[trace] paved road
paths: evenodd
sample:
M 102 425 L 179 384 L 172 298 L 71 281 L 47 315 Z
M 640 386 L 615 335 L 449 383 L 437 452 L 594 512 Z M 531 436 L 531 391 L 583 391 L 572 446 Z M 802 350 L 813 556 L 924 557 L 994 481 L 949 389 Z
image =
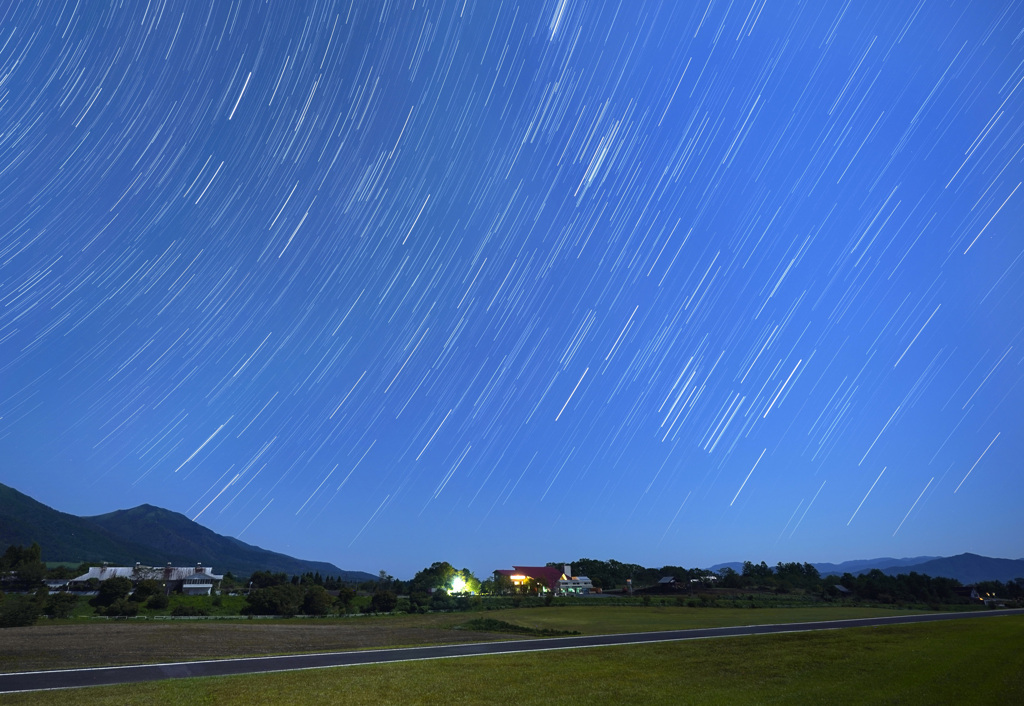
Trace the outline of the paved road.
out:
M 987 618 L 1024 613 L 1024 608 L 978 612 L 944 613 L 801 623 L 761 625 L 538 639 L 391 649 L 186 662 L 146 665 L 0 674 L 0 693 L 142 682 L 175 678 L 235 675 L 443 658 L 672 641 L 875 626 L 969 618 Z

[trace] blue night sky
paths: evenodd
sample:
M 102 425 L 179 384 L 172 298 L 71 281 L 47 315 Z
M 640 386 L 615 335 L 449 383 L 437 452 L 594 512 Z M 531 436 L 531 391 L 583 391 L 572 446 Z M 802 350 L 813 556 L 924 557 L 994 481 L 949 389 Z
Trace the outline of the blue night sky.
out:
M 961 553 L 1021 557 L 1024 477 L 1024 3 L 992 0 L 826 1 L 767 0 L 472 2 L 82 0 L 8 3 L 0 13 L 0 480 L 62 511 L 88 516 L 149 502 L 179 512 L 222 534 L 297 556 L 403 577 L 441 559 L 486 575 L 496 567 L 590 558 L 702 567 L 728 560 L 821 561 Z

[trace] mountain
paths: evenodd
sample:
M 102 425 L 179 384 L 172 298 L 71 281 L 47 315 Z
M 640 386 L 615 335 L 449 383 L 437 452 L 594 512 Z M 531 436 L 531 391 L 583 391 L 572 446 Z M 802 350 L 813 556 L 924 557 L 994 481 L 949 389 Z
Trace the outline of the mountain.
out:
M 891 567 L 901 566 L 906 567 L 913 566 L 942 557 L 926 556 L 907 558 L 894 558 L 888 557 L 864 560 L 853 560 L 835 564 L 825 562 L 813 564 L 822 576 L 833 574 L 839 576 L 845 573 L 857 574 L 866 573 L 876 568 L 886 572 Z M 906 570 L 900 573 L 908 573 Z
M 713 572 L 718 573 L 726 569 L 731 569 L 737 573 L 742 573 L 744 562 L 725 562 L 708 567 L 708 570 Z
M 0 484 L 0 547 L 5 548 L 11 544 L 28 546 L 37 541 L 42 548 L 44 561 L 106 561 L 119 564 L 133 563 L 146 553 L 142 547 L 131 542 L 121 541 L 100 527 L 83 518 L 57 511 L 10 487 Z
M 147 504 L 92 517 L 80 517 L 57 511 L 10 487 L 0 484 L 0 549 L 12 544 L 27 546 L 36 541 L 41 547 L 43 561 L 90 562 L 106 561 L 111 564 L 130 565 L 139 562 L 145 565 L 161 566 L 169 562 L 175 565 L 203 564 L 220 573 L 229 571 L 240 577 L 262 570 L 293 575 L 311 572 L 340 577 L 344 580 L 358 582 L 376 579 L 375 575 L 366 572 L 344 570 L 330 563 L 305 560 L 274 552 L 218 534 L 178 513 Z
M 912 571 L 934 577 L 940 576 L 954 578 L 967 585 L 983 581 L 1000 581 L 1005 583 L 1024 576 L 1024 559 L 991 558 L 969 553 L 948 557 L 941 557 L 908 566 L 891 566 L 883 569 L 884 573 L 891 575 L 907 574 Z
M 853 560 L 837 564 L 825 562 L 811 562 L 823 577 L 832 574 L 840 576 L 844 573 L 858 574 L 867 572 L 875 568 L 884 570 L 891 566 L 908 566 L 937 558 L 930 556 L 909 558 L 881 558 L 861 560 Z M 729 568 L 742 574 L 744 562 L 728 562 L 714 565 L 710 569 L 717 572 Z
M 822 562 L 813 564 L 822 576 L 834 575 L 839 576 L 845 573 L 860 575 L 876 569 L 893 576 L 914 572 L 934 577 L 943 577 L 956 579 L 966 585 L 981 581 L 994 580 L 1005 582 L 1024 576 L 1024 559 L 1015 560 L 987 557 L 966 553 L 950 557 L 925 556 L 899 559 L 889 557 L 861 560 L 853 560 L 837 564 Z M 730 567 L 738 573 L 742 573 L 743 562 L 729 562 L 712 566 L 711 570 L 717 572 Z

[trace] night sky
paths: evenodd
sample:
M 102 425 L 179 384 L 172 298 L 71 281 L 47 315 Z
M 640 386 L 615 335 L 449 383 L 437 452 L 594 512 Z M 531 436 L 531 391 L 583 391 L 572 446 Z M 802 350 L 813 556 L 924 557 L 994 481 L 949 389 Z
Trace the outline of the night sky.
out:
M 0 480 L 62 511 L 88 516 L 149 502 L 181 513 L 222 534 L 297 556 L 403 577 L 442 559 L 476 571 L 584 557 L 687 567 L 735 560 L 822 561 L 962 553 L 1021 557 L 1024 521 L 1024 3 L 994 0 L 547 2 L 50 0 L 6 3 L 0 13 Z

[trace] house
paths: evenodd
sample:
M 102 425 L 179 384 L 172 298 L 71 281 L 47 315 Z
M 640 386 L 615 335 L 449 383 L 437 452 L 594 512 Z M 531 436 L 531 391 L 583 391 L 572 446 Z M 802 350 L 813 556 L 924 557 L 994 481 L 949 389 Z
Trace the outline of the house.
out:
M 180 592 L 186 595 L 210 595 L 224 576 L 214 574 L 211 568 L 197 564 L 193 567 L 174 567 L 169 563 L 163 568 L 143 566 L 139 562 L 132 567 L 112 567 L 105 565 L 98 567 L 90 567 L 88 572 L 67 582 L 70 588 L 81 590 L 91 578 L 101 582 L 116 577 L 128 578 L 135 585 L 144 580 L 156 580 L 164 585 L 165 593 Z
M 692 578 L 689 580 L 690 586 L 690 591 L 694 588 L 713 588 L 718 580 L 718 576 L 713 574 L 709 574 L 699 577 L 701 578 Z
M 954 594 L 961 598 L 966 598 L 972 603 L 981 603 L 991 607 L 1005 607 L 1006 601 L 997 597 L 993 592 L 982 592 L 978 590 L 976 586 L 972 586 L 957 587 L 953 589 Z
M 175 588 L 179 588 L 184 595 L 210 595 L 213 591 L 215 583 L 219 583 L 223 579 L 223 575 L 215 575 L 210 568 L 198 564 L 194 569 L 190 568 L 172 567 L 173 576 L 168 581 L 167 585 L 170 586 L 172 582 L 178 582 Z
M 684 584 L 677 580 L 676 576 L 662 576 L 655 585 L 642 589 L 644 593 L 669 594 L 679 592 L 684 590 Z
M 590 593 L 593 589 L 592 581 L 584 576 L 572 576 L 571 565 L 566 564 L 562 567 L 542 566 L 513 566 L 512 570 L 502 569 L 496 570 L 494 573 L 508 577 L 517 588 L 531 580 L 535 583 L 540 594 L 552 592 L 558 595 L 577 595 Z
M 558 585 L 558 592 L 562 595 L 585 595 L 593 592 L 594 587 L 590 579 L 585 576 L 571 576 L 571 567 L 565 567 L 569 573 L 565 575 L 564 579 L 559 580 Z

